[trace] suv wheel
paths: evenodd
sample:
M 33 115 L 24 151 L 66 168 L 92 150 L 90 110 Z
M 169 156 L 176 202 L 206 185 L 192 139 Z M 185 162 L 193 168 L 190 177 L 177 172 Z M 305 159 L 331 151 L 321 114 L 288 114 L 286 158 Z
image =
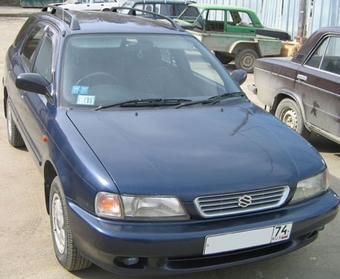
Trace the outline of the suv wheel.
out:
M 274 115 L 284 123 L 301 135 L 307 139 L 310 134 L 310 133 L 305 127 L 301 111 L 297 105 L 296 102 L 290 99 L 286 98 L 281 101 L 278 106 Z
M 62 188 L 61 183 L 57 176 L 53 181 L 51 186 L 49 210 L 50 214 L 51 231 L 53 240 L 55 254 L 59 262 L 66 270 L 71 271 L 79 270 L 87 268 L 91 266 L 91 262 L 79 254 L 74 242 L 72 233 L 70 228 L 69 221 L 66 204 L 66 199 Z

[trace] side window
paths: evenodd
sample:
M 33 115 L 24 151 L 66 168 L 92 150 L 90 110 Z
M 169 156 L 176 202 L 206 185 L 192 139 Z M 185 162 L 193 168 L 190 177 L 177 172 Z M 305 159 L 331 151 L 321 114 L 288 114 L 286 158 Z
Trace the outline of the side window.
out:
M 224 10 L 210 10 L 209 9 L 208 14 L 207 20 L 210 21 L 219 21 L 224 22 L 224 14 L 225 14 Z
M 244 12 L 240 12 L 238 13 L 241 20 L 238 23 L 238 25 L 243 26 L 253 27 L 254 26 L 250 17 L 248 13 Z
M 339 51 L 340 47 L 340 38 L 338 37 L 331 37 L 328 44 L 324 57 L 321 64 L 321 69 L 324 70 L 338 74 L 340 74 L 340 55 Z
M 307 65 L 311 67 L 318 68 L 326 71 L 335 73 L 340 74 L 340 56 L 338 51 L 337 51 L 340 47 L 340 38 L 338 37 L 327 37 L 316 50 L 312 56 L 308 61 L 306 64 Z
M 254 25 L 248 13 L 240 11 L 228 11 L 227 17 L 227 21 L 228 25 L 237 26 L 242 26 L 253 27 Z
M 29 18 L 25 23 L 19 32 L 16 38 L 15 39 L 14 44 L 15 46 L 19 44 L 20 43 L 24 40 L 26 36 L 27 30 L 31 24 L 34 24 L 34 20 L 33 18 Z
M 180 19 L 185 20 L 194 20 L 199 14 L 199 12 L 196 7 L 188 7 L 183 14 L 182 14 Z
M 184 4 L 173 4 L 173 9 L 175 10 L 175 14 L 173 15 L 177 15 L 177 16 L 181 14 L 186 7 L 186 5 Z M 195 15 L 194 13 L 192 16 L 196 16 L 198 15 L 197 11 Z M 192 10 L 190 11 L 193 12 L 196 10 L 194 9 Z
M 168 16 L 170 16 L 174 15 L 172 11 L 172 5 L 170 4 L 161 4 L 160 7 L 160 14 Z
M 223 32 L 224 30 L 224 23 L 225 11 L 223 10 L 209 10 L 207 14 L 205 29 L 206 31 Z
M 51 38 L 49 36 L 45 36 L 42 42 L 41 46 L 37 55 L 36 61 L 34 67 L 34 72 L 36 72 L 43 76 L 47 81 L 52 82 L 52 68 L 51 70 L 52 64 L 52 57 L 53 53 L 52 42 Z
M 151 5 L 137 4 L 134 7 L 134 8 L 142 10 L 151 11 L 152 11 L 152 7 Z M 138 11 L 136 11 L 136 15 L 140 15 L 144 14 L 144 12 Z
M 32 63 L 33 54 L 34 54 L 41 39 L 44 33 L 42 26 L 36 26 L 31 32 L 28 37 L 22 49 L 21 55 L 26 63 L 28 67 L 30 67 Z

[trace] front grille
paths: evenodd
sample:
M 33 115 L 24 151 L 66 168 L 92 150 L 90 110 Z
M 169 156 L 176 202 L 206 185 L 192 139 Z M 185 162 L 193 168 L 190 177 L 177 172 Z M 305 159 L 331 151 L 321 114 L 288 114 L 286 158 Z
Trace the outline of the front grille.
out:
M 290 187 L 286 186 L 281 186 L 279 187 L 275 187 L 258 190 L 241 192 L 234 193 L 200 197 L 196 198 L 194 201 L 196 208 L 202 217 L 208 218 L 211 217 L 225 216 L 258 211 L 278 207 L 284 203 L 288 196 Z

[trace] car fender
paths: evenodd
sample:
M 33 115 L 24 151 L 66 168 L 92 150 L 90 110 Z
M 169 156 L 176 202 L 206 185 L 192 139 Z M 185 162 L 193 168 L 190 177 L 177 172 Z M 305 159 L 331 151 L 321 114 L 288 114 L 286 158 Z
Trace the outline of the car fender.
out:
M 237 41 L 233 43 L 227 48 L 227 52 L 231 53 L 235 55 L 240 51 L 244 49 L 251 49 L 259 53 L 258 50 L 258 46 L 257 42 L 253 41 L 249 41 L 243 40 L 245 41 Z

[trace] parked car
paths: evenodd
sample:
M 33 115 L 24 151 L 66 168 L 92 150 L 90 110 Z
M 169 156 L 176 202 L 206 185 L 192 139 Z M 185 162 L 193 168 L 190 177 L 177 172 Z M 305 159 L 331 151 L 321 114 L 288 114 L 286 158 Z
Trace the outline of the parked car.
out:
M 177 18 L 189 3 L 195 3 L 194 1 L 182 0 L 135 0 L 126 2 L 121 6 L 124 8 L 132 8 L 140 10 L 144 10 L 164 15 L 171 18 Z M 128 9 L 120 9 L 119 12 L 127 14 L 146 15 L 148 15 L 140 11 L 136 11 Z M 198 10 L 194 8 L 191 12 L 192 16 L 198 16 Z
M 256 14 L 253 10 L 241 7 L 224 5 L 198 4 L 190 4 L 176 20 L 176 22 L 186 29 L 199 39 L 211 50 L 215 53 L 216 56 L 222 63 L 227 64 L 234 59 L 236 68 L 245 70 L 248 72 L 253 72 L 254 63 L 257 58 L 269 56 L 280 56 L 282 43 L 281 40 L 290 40 L 290 35 L 285 31 L 268 28 L 263 26 Z M 193 14 L 196 9 L 199 13 Z
M 267 106 L 270 112 L 294 130 L 307 138 L 312 131 L 340 144 L 340 116 L 339 112 L 340 106 L 340 53 L 339 49 L 340 43 L 340 27 L 324 27 L 313 33 L 310 37 L 298 51 L 293 58 L 266 58 L 257 60 L 255 64 L 255 92 L 261 102 Z
M 53 5 L 56 5 L 65 9 L 74 10 L 96 11 L 110 11 L 111 8 L 120 6 L 119 2 L 116 0 L 67 0 L 67 1 L 55 4 Z
M 315 240 L 320 230 L 337 215 L 340 200 L 330 187 L 327 167 L 317 151 L 295 132 L 274 117 L 249 101 L 239 86 L 246 78 L 245 70 L 236 70 L 231 75 L 207 48 L 168 17 L 158 20 L 110 12 L 78 12 L 51 6 L 30 16 L 11 45 L 6 56 L 3 96 L 9 143 L 15 147 L 26 145 L 43 177 L 46 206 L 50 219 L 54 250 L 59 263 L 69 271 L 87 268 L 92 263 L 115 273 L 147 275 L 188 273 L 226 267 L 270 258 L 290 252 Z

